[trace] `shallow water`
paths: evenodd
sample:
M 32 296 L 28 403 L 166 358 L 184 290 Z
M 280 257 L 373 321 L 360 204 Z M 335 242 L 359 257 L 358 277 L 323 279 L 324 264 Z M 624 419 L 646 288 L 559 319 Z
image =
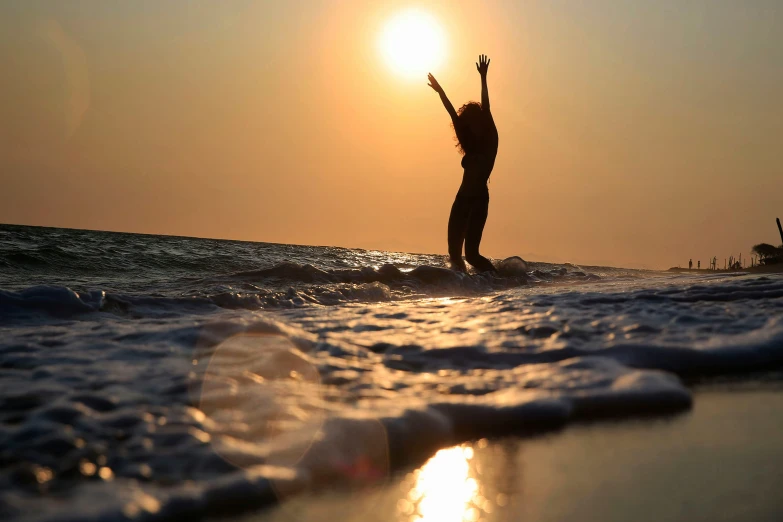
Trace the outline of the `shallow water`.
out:
M 783 359 L 783 277 L 742 274 L 692 275 L 531 262 L 527 273 L 468 275 L 447 271 L 444 256 L 7 226 L 0 226 L 0 514 L 3 519 L 71 520 L 172 519 L 181 516 L 238 512 L 314 489 L 370 483 L 389 477 L 393 470 L 429 458 L 436 450 L 469 439 L 546 431 L 580 419 L 675 412 L 690 408 L 693 394 L 681 381 L 708 375 L 734 375 L 779 367 Z
M 346 522 L 448 522 L 475 521 L 494 522 L 524 520 L 544 522 L 569 520 L 614 521 L 778 521 L 783 513 L 783 501 L 778 493 L 783 474 L 783 445 L 779 444 L 783 429 L 783 393 L 757 381 L 751 389 L 700 388 L 695 394 L 694 410 L 671 417 L 576 424 L 563 431 L 530 438 L 481 439 L 441 449 L 419 468 L 400 471 L 383 484 L 365 488 L 300 495 L 271 510 L 241 518 L 238 522 L 288 522 L 296 520 L 340 520 Z

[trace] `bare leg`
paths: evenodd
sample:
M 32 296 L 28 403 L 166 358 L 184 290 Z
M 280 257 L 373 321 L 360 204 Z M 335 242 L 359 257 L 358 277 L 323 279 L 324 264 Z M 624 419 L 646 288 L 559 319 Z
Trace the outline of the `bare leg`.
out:
M 470 207 L 460 200 L 459 196 L 457 196 L 452 206 L 448 224 L 448 247 L 450 260 L 453 269 L 464 271 L 467 270 L 464 262 L 462 258 L 462 249 L 466 234 L 466 229 L 470 212 Z
M 480 255 L 479 251 L 479 247 L 487 217 L 489 200 L 488 197 L 474 200 L 469 215 L 465 239 L 465 251 L 467 261 L 477 270 L 481 272 L 486 271 L 496 271 L 494 265 L 486 258 Z

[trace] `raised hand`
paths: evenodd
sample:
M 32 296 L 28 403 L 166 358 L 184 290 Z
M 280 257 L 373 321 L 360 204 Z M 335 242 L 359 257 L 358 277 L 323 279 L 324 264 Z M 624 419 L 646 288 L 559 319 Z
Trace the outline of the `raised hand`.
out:
M 479 56 L 479 62 L 476 63 L 477 70 L 481 75 L 482 77 L 486 77 L 490 61 L 486 55 L 483 54 Z
M 451 118 L 453 123 L 456 125 L 458 115 L 457 114 L 452 104 L 449 100 L 443 89 L 433 75 L 428 73 L 429 86 L 438 93 L 443 104 L 449 114 Z
M 439 84 L 435 78 L 431 73 L 428 73 L 428 78 L 429 82 L 428 85 L 434 90 L 439 93 L 442 93 L 443 91 L 442 87 Z

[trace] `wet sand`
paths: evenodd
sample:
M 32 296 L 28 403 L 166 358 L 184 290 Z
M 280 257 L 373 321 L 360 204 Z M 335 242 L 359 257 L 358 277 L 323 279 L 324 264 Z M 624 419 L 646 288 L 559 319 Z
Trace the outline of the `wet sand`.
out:
M 276 507 L 240 518 L 244 522 L 308 520 L 361 521 L 504 521 L 508 520 L 549 521 L 575 520 L 584 521 L 770 521 L 783 519 L 783 397 L 778 386 L 742 388 L 714 386 L 696 391 L 693 410 L 671 417 L 599 422 L 569 426 L 566 430 L 533 438 L 484 439 L 442 450 L 420 468 L 397 473 L 381 485 L 369 486 L 364 490 L 327 490 L 319 494 L 298 495 Z

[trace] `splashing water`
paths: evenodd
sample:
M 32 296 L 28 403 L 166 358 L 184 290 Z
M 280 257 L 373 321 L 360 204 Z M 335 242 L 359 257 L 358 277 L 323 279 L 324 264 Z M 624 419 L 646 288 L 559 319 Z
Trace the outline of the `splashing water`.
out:
M 308 489 L 344 485 L 364 487 L 381 481 L 396 469 L 434 457 L 411 481 L 412 496 L 419 484 L 433 492 L 440 476 L 463 477 L 467 459 L 437 450 L 464 440 L 548 430 L 578 419 L 672 412 L 691 407 L 691 394 L 682 379 L 776 368 L 783 360 L 783 278 L 776 275 L 689 275 L 599 267 L 510 262 L 500 274 L 466 275 L 447 270 L 445 256 L 10 226 L 1 226 L 0 237 L 0 516 L 5 520 L 175 519 L 202 513 L 220 515 L 267 504 Z M 469 481 L 449 493 L 476 504 Z M 433 493 L 419 511 L 438 500 Z

